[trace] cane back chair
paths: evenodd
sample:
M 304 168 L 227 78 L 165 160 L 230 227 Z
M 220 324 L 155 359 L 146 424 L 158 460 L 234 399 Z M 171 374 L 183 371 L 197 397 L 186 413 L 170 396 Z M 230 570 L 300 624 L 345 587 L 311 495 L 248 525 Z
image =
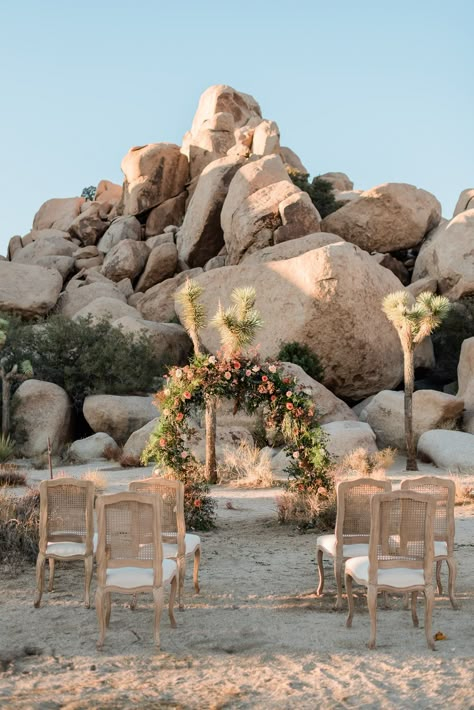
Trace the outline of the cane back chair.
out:
M 93 560 L 93 509 L 95 488 L 93 482 L 67 478 L 42 481 L 40 485 L 40 531 L 39 550 L 36 566 L 36 593 L 34 605 L 37 609 L 40 605 L 44 586 L 45 560 L 49 560 L 50 574 L 48 591 L 52 592 L 54 582 L 55 560 L 67 561 L 84 560 L 85 570 L 85 581 L 84 602 L 87 609 L 90 605 L 90 588 L 92 576 Z
M 401 490 L 411 490 L 436 496 L 436 509 L 434 521 L 434 559 L 436 563 L 436 577 L 438 594 L 442 594 L 441 571 L 442 562 L 445 560 L 448 566 L 448 593 L 453 610 L 459 608 L 455 599 L 455 585 L 457 568 L 454 551 L 455 522 L 454 518 L 455 484 L 453 480 L 434 476 L 423 476 L 421 477 L 404 479 L 400 485 Z
M 98 584 L 96 594 L 96 608 L 99 625 L 99 637 L 97 646 L 100 650 L 103 646 L 106 629 L 109 625 L 111 610 L 111 593 L 118 593 L 134 595 L 141 592 L 152 592 L 155 606 L 154 631 L 155 645 L 160 648 L 160 622 L 164 601 L 164 585 L 170 585 L 169 606 L 169 616 L 172 628 L 176 627 L 173 610 L 176 593 L 176 563 L 171 560 L 163 560 L 161 540 L 161 502 L 159 498 L 135 493 L 125 492 L 99 497 L 96 504 L 98 521 L 97 569 Z
M 425 599 L 425 612 L 424 621 L 426 641 L 430 649 L 434 649 L 434 642 L 432 636 L 432 614 L 434 602 L 434 592 L 432 582 L 434 547 L 433 533 L 436 502 L 433 496 L 407 490 L 374 495 L 371 502 L 371 527 L 368 556 L 353 557 L 347 560 L 345 566 L 345 576 L 349 610 L 346 623 L 349 629 L 352 625 L 354 602 L 352 589 L 353 581 L 368 588 L 367 597 L 371 628 L 369 643 L 369 648 L 374 648 L 376 640 L 376 609 L 378 592 L 411 593 L 412 618 L 414 626 L 418 626 L 416 602 L 418 592 L 423 592 Z
M 392 489 L 390 481 L 370 478 L 359 478 L 341 482 L 337 486 L 337 509 L 335 534 L 322 535 L 317 537 L 317 559 L 319 574 L 318 596 L 323 593 L 324 581 L 323 554 L 326 554 L 334 559 L 334 574 L 336 579 L 337 591 L 336 609 L 340 610 L 342 606 L 343 563 L 346 558 L 368 555 L 368 547 L 370 531 L 370 502 L 373 495 L 382 492 L 388 492 Z
M 198 535 L 186 533 L 184 510 L 184 486 L 182 482 L 172 479 L 167 479 L 155 476 L 144 479 L 130 482 L 128 490 L 142 493 L 157 494 L 161 496 L 163 513 L 161 530 L 163 546 L 163 557 L 176 560 L 178 569 L 178 601 L 179 609 L 184 610 L 183 593 L 187 556 L 194 556 L 193 580 L 196 593 L 200 591 L 198 578 L 201 552 L 201 541 Z

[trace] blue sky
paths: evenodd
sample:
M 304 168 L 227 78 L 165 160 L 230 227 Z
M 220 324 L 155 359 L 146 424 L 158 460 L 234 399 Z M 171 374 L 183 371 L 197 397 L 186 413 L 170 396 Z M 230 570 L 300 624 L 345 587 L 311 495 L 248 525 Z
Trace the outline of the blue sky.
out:
M 472 73 L 474 62 L 474 2 L 468 0 L 366 1 L 273 0 L 229 2 L 211 0 L 171 2 L 145 0 L 127 1 L 18 0 L 14 3 L 0 2 L 0 154 L 0 254 L 5 254 L 9 237 L 29 232 L 36 209 L 48 198 L 78 195 L 84 187 L 105 178 L 121 183 L 120 160 L 131 146 L 162 141 L 179 143 L 191 124 L 201 92 L 211 84 L 224 83 L 251 94 L 260 102 L 264 116 L 278 122 L 283 143 L 296 151 L 313 174 L 344 170 L 361 190 L 387 181 L 408 182 L 433 192 L 442 203 L 444 216 L 450 216 L 461 189 L 474 186 L 474 97 Z

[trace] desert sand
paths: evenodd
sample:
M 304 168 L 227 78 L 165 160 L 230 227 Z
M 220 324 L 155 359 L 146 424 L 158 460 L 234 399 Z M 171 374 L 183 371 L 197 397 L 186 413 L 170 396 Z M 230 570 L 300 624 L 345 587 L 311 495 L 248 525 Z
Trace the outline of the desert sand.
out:
M 423 626 L 423 603 L 419 601 L 420 628 L 415 629 L 400 597 L 390 597 L 388 610 L 379 603 L 377 649 L 368 651 L 369 620 L 364 591 L 357 587 L 357 606 L 352 630 L 345 627 L 345 612 L 334 612 L 335 587 L 330 560 L 326 561 L 326 589 L 323 597 L 316 597 L 315 532 L 301 533 L 276 521 L 277 488 L 254 490 L 216 487 L 213 492 L 218 501 L 218 528 L 202 535 L 201 594 L 194 595 L 190 571 L 186 580 L 185 612 L 177 614 L 178 629 L 171 629 L 165 610 L 161 624 L 161 650 L 157 652 L 153 645 L 151 596 L 140 595 L 137 610 L 129 609 L 129 596 L 115 595 L 103 652 L 96 651 L 98 628 L 94 609 L 85 609 L 82 604 L 83 570 L 81 563 L 58 564 L 54 592 L 44 594 L 41 609 L 33 609 L 34 567 L 1 579 L 0 614 L 0 708 L 76 709 L 89 708 L 412 708 L 474 708 L 474 506 L 456 508 L 457 595 L 462 608 L 455 612 L 444 594 L 436 598 L 432 631 L 442 631 L 448 639 L 437 642 L 434 653 L 426 647 Z M 109 492 L 126 489 L 128 481 L 148 474 L 147 470 L 106 472 Z M 45 472 L 32 472 L 31 481 L 45 477 Z M 443 567 L 443 581 L 447 584 L 447 568 Z

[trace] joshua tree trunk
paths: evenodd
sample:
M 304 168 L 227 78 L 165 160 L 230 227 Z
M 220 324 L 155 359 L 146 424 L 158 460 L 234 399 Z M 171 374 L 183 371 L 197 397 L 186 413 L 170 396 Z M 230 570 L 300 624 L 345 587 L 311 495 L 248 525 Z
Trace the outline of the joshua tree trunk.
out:
M 404 354 L 404 403 L 405 425 L 405 436 L 407 455 L 406 470 L 413 471 L 418 471 L 415 441 L 413 429 L 413 403 L 414 381 L 414 351 L 413 347 L 408 346 L 403 348 Z
M 215 397 L 209 396 L 206 399 L 205 419 L 206 441 L 206 458 L 205 475 L 209 483 L 217 483 L 217 474 L 216 451 L 215 447 L 216 439 L 216 409 L 217 401 Z

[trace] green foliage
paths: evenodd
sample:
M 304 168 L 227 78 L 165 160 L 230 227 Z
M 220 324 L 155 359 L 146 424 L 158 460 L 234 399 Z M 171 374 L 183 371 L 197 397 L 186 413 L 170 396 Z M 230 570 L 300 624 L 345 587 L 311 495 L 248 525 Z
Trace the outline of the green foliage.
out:
M 292 169 L 288 169 L 289 176 L 294 184 L 309 195 L 314 205 L 322 218 L 327 216 L 344 205 L 335 199 L 333 185 L 328 181 L 318 176 L 313 178 L 311 184 L 309 181 L 309 175 Z
M 224 351 L 229 356 L 239 353 L 251 344 L 255 337 L 256 331 L 264 325 L 258 311 L 254 308 L 256 296 L 255 289 L 251 287 L 235 288 L 231 295 L 232 306 L 225 311 L 220 304 L 218 310 L 210 324 L 219 330 Z
M 186 528 L 191 529 L 204 531 L 209 530 L 215 527 L 217 502 L 209 495 L 209 487 L 205 481 L 196 476 L 193 480 L 189 480 L 185 483 L 184 494 L 184 504 Z
M 435 295 L 429 292 L 421 292 L 412 304 L 409 293 L 405 291 L 398 291 L 387 295 L 384 299 L 382 307 L 385 314 L 397 330 L 404 347 L 412 348 L 437 329 L 450 310 L 450 301 L 445 297 Z
M 457 370 L 462 344 L 464 340 L 474 336 L 474 295 L 468 296 L 453 304 L 447 316 L 438 329 L 432 336 L 436 365 L 432 373 L 433 379 L 443 385 L 457 380 Z
M 86 187 L 82 190 L 81 195 L 81 197 L 85 198 L 86 201 L 92 201 L 95 199 L 96 191 L 96 187 L 91 185 L 91 186 Z
M 38 553 L 40 497 L 39 490 L 32 490 L 20 497 L 0 492 L 0 563 L 8 565 L 15 570 L 26 562 L 34 565 Z
M 0 463 L 4 463 L 13 457 L 15 448 L 15 443 L 9 435 L 0 434 Z
M 120 395 L 148 392 L 156 387 L 157 379 L 163 370 L 163 364 L 157 360 L 149 337 L 144 334 L 129 334 L 111 324 L 107 317 L 95 322 L 91 317 L 74 321 L 59 314 L 36 324 L 22 322 L 18 319 L 11 319 L 7 339 L 2 352 L 2 358 L 10 365 L 16 362 L 28 360 L 34 370 L 36 378 L 60 385 L 68 392 L 76 409 L 80 410 L 84 399 L 87 395 L 103 393 Z
M 277 359 L 283 362 L 290 362 L 299 366 L 312 378 L 320 382 L 324 377 L 324 369 L 318 357 L 307 345 L 292 341 L 283 343 L 278 354 Z

